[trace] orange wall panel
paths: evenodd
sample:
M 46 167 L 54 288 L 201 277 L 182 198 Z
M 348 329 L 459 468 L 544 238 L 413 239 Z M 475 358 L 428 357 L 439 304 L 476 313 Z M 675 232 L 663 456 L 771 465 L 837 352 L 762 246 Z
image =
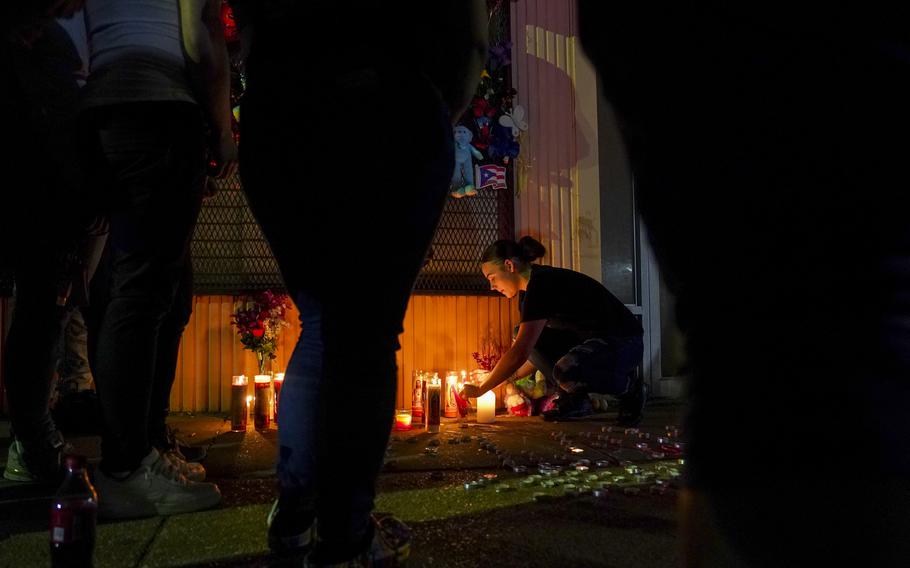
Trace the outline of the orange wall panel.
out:
M 518 321 L 517 300 L 484 296 L 412 296 L 404 321 L 404 330 L 399 339 L 402 348 L 397 352 L 398 374 L 397 406 L 409 409 L 411 402 L 411 381 L 415 370 L 437 371 L 441 374 L 448 370 L 470 370 L 476 367 L 471 353 L 480 350 L 483 340 L 496 339 L 505 347 L 510 341 L 512 328 Z M 233 296 L 196 296 L 194 300 L 194 311 L 182 339 L 175 381 L 171 396 L 171 411 L 214 412 L 228 412 L 230 403 L 230 380 L 233 375 L 244 374 L 251 377 L 257 373 L 255 358 L 251 352 L 243 349 L 229 321 L 237 302 Z M 283 330 L 273 370 L 277 372 L 285 369 L 300 330 L 297 311 L 293 307 L 286 316 L 290 326 Z

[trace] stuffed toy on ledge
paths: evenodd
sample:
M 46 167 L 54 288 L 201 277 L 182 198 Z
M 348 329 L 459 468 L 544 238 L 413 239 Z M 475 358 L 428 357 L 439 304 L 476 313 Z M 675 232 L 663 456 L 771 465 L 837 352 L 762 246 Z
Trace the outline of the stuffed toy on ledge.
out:
M 455 144 L 455 167 L 450 186 L 450 195 L 455 198 L 477 195 L 474 183 L 474 159 L 482 160 L 484 155 L 470 144 L 473 135 L 467 127 L 459 125 L 453 129 Z

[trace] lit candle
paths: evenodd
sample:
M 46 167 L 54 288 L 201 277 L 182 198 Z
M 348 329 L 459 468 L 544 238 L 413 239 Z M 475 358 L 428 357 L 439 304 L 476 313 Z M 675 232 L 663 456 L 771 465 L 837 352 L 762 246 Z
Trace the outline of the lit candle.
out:
M 444 416 L 447 418 L 456 418 L 458 415 L 458 408 L 456 400 L 458 377 L 457 372 L 451 371 L 446 376 L 446 387 L 444 401 Z
M 248 384 L 248 378 L 244 375 L 232 376 L 231 395 L 231 431 L 246 431 L 249 409 L 248 403 L 246 403 Z
M 271 375 L 256 375 L 254 378 L 254 425 L 257 430 L 261 431 L 268 430 L 270 425 L 270 391 Z
M 425 423 L 424 416 L 424 407 L 426 398 L 427 384 L 426 374 L 421 370 L 415 371 L 412 393 L 412 403 L 411 414 L 414 423 L 421 425 Z
M 272 383 L 274 392 L 273 395 L 273 413 L 274 419 L 277 424 L 280 393 L 284 379 L 285 373 L 277 373 L 273 376 Z
M 434 376 L 427 385 L 426 412 L 428 431 L 434 433 L 439 432 L 440 426 L 441 404 L 442 406 L 441 393 L 441 382 L 438 376 L 434 372 Z
M 395 419 L 395 430 L 406 431 L 411 429 L 412 415 L 411 410 L 403 409 L 396 411 Z
M 494 391 L 491 390 L 477 398 L 477 423 L 491 423 L 495 421 L 495 411 L 496 399 Z

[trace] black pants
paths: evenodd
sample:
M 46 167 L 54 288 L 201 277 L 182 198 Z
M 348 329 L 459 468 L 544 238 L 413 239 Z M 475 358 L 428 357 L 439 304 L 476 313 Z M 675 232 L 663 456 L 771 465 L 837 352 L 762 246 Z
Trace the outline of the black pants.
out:
M 167 441 L 166 419 L 169 413 L 170 395 L 176 375 L 176 369 L 182 336 L 192 314 L 193 302 L 193 274 L 191 256 L 187 253 L 180 272 L 179 282 L 172 305 L 163 318 L 158 333 L 152 390 L 149 401 L 148 424 L 148 435 L 153 446 L 165 446 Z M 84 310 L 88 331 L 89 353 L 92 369 L 96 364 L 96 349 L 101 322 L 109 302 L 110 278 L 109 255 L 106 249 L 91 285 L 91 304 Z
M 159 407 L 167 389 L 155 378 L 160 373 L 173 379 L 174 346 L 180 341 L 172 332 L 163 346 L 161 330 L 174 304 L 188 258 L 189 244 L 200 206 L 204 173 L 204 149 L 201 111 L 190 103 L 129 103 L 92 110 L 87 118 L 96 167 L 107 173 L 109 184 L 110 225 L 107 298 L 100 320 L 94 358 L 96 383 L 103 410 L 102 467 L 109 471 L 133 470 L 150 449 L 149 428 L 150 405 L 154 396 Z
M 9 400 L 11 424 L 16 437 L 27 445 L 48 439 L 56 430 L 49 413 L 49 402 L 56 359 L 56 347 L 62 333 L 65 309 L 57 304 L 63 262 L 61 248 L 57 243 L 44 241 L 31 246 L 26 254 L 21 254 L 15 264 L 16 290 L 15 308 L 5 350 L 6 389 Z
M 279 416 L 280 450 L 278 472 L 283 494 L 297 496 L 318 518 L 322 541 L 342 558 L 357 553 L 368 533 L 376 481 L 390 431 L 396 386 L 395 353 L 409 296 L 440 216 L 453 166 L 453 145 L 448 115 L 428 80 L 414 76 L 413 70 L 367 69 L 320 77 L 319 83 L 291 90 L 286 68 L 269 68 L 270 54 L 253 50 L 247 91 L 242 108 L 241 175 L 252 208 L 276 256 L 290 294 L 300 312 L 302 333 L 286 370 Z M 402 89 L 408 92 L 409 115 L 406 142 L 385 119 Z
M 62 28 L 51 20 L 43 27 L 42 34 L 31 48 L 26 48 L 11 40 L 0 41 L 0 92 L 0 99 L 10 119 L 4 132 L 9 143 L 0 160 L 5 175 L 0 226 L 0 268 L 11 268 L 16 281 L 15 309 L 6 346 L 4 361 L 11 422 L 15 435 L 27 446 L 40 443 L 57 433 L 47 409 L 55 364 L 55 346 L 61 334 L 64 309 L 57 304 L 65 283 L 75 269 L 74 256 L 80 228 L 86 220 L 81 167 L 77 155 L 75 119 L 78 88 L 72 72 L 78 67 L 78 57 Z

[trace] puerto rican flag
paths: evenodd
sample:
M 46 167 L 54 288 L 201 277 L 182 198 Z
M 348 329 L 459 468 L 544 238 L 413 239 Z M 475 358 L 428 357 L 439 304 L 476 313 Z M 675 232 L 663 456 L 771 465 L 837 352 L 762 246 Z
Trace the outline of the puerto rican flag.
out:
M 480 166 L 475 167 L 475 178 L 477 182 L 476 186 L 479 188 L 488 187 L 495 189 L 507 189 L 506 178 L 506 167 L 493 164 Z

